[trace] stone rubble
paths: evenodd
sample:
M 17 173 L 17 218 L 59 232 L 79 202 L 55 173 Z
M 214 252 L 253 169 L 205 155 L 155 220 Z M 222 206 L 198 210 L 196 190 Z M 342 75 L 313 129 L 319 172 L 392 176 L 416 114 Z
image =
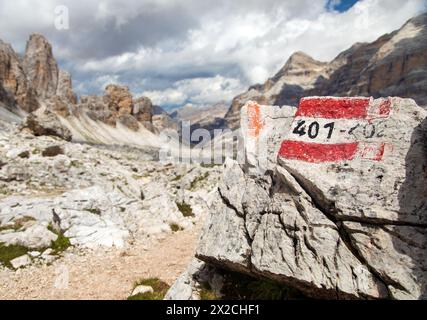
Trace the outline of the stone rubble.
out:
M 60 227 L 65 237 L 69 238 L 72 246 L 83 249 L 103 246 L 126 247 L 136 242 L 155 241 L 176 230 L 191 229 L 201 216 L 205 215 L 213 193 L 208 190 L 213 190 L 218 180 L 220 167 L 207 168 L 196 164 L 162 164 L 156 161 L 151 149 L 147 150 L 121 147 L 113 148 L 68 142 L 53 136 L 34 136 L 29 132 L 21 131 L 15 126 L 9 125 L 9 131 L 2 131 L 0 135 L 0 157 L 2 164 L 0 171 L 0 243 L 7 245 L 15 244 L 29 248 L 33 259 L 51 260 L 56 258 L 45 252 L 39 255 L 33 252 L 50 246 L 59 237 L 47 229 L 53 225 L 53 209 L 60 220 Z M 190 208 L 190 212 L 182 212 L 178 205 L 184 204 Z M 28 153 L 28 157 L 19 157 L 24 152 Z

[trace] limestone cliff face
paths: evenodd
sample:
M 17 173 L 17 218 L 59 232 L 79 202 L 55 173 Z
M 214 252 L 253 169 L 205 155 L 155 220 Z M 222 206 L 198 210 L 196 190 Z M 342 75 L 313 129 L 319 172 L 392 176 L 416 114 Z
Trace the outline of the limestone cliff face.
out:
M 60 70 L 58 76 L 58 82 L 56 91 L 56 95 L 60 97 L 67 102 L 72 104 L 76 104 L 77 102 L 77 95 L 73 92 L 71 75 L 66 71 L 62 70 Z
M 67 116 L 69 112 L 65 112 L 64 105 L 75 105 L 77 102 L 77 97 L 72 88 L 72 84 L 71 75 L 64 70 L 60 70 L 52 52 L 52 47 L 46 38 L 39 34 L 32 34 L 27 42 L 26 49 L 22 64 L 23 69 L 29 83 L 38 98 L 52 106 L 53 111 L 58 111 L 61 116 Z
M 106 87 L 105 92 L 103 96 L 82 96 L 74 115 L 78 117 L 82 114 L 86 114 L 93 120 L 103 122 L 111 126 L 115 126 L 119 122 L 132 130 L 137 131 L 141 125 L 147 129 L 153 132 L 152 121 L 153 106 L 150 99 L 145 97 L 134 99 L 128 87 L 112 84 Z
M 20 108 L 27 112 L 32 112 L 38 109 L 42 104 L 46 104 L 50 109 L 62 116 L 69 115 L 70 105 L 77 104 L 77 96 L 73 93 L 71 77 L 67 72 L 59 69 L 52 52 L 52 48 L 46 38 L 38 34 L 32 34 L 27 42 L 25 54 L 23 60 L 18 56 L 10 45 L 5 43 L 0 40 L 0 84 L 3 88 L 0 97 L 0 101 L 10 109 Z
M 38 108 L 39 106 L 34 92 L 28 82 L 18 55 L 14 52 L 11 46 L 0 40 L 0 101 L 13 110 L 18 105 L 25 111 L 30 112 Z
M 427 106 L 427 95 L 425 89 L 427 85 L 427 12 L 410 20 L 398 30 L 383 36 L 371 43 L 357 43 L 347 50 L 338 55 L 335 59 L 328 63 L 317 61 L 305 54 L 300 52 L 294 53 L 278 73 L 263 84 L 250 87 L 248 91 L 234 98 L 226 117 L 227 125 L 231 128 L 237 128 L 239 124 L 239 113 L 242 106 L 249 100 L 256 101 L 261 104 L 284 105 L 297 105 L 300 98 L 306 96 L 321 95 L 348 96 L 371 96 L 375 97 L 388 96 L 396 96 L 412 98 L 421 106 Z
M 58 82 L 58 77 L 59 69 L 56 61 L 53 56 L 51 44 L 42 35 L 36 34 L 32 34 L 27 42 L 25 54 L 23 61 L 23 68 L 28 80 L 36 92 L 38 97 L 43 98 L 48 98 L 54 96 L 56 93 Z
M 43 105 L 51 112 L 64 118 L 72 116 L 78 117 L 86 114 L 93 120 L 100 121 L 114 127 L 119 122 L 132 130 L 136 131 L 142 126 L 153 132 L 154 130 L 152 122 L 153 106 L 149 98 L 145 97 L 134 99 L 127 87 L 118 85 L 107 85 L 104 96 L 82 96 L 79 103 L 77 96 L 73 90 L 71 74 L 59 68 L 54 56 L 51 45 L 45 37 L 39 34 L 32 34 L 27 43 L 24 58 L 20 59 L 11 46 L 0 40 L 0 104 L 13 111 L 20 109 L 30 113 L 38 109 Z

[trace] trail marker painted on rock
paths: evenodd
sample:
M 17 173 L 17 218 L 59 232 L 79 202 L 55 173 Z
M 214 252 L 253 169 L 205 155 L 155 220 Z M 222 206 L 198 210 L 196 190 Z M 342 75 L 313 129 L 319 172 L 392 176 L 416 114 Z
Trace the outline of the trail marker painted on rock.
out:
M 247 109 L 249 122 L 248 125 L 248 131 L 250 135 L 254 137 L 258 137 L 263 127 L 263 125 L 261 120 L 261 116 L 260 105 L 257 103 L 252 101 L 248 103 Z
M 382 159 L 387 146 L 382 139 L 386 121 L 390 114 L 391 108 L 391 99 L 353 98 L 319 97 L 302 98 L 300 103 L 287 140 L 282 142 L 279 154 L 280 158 L 316 163 L 341 161 L 359 158 L 378 161 Z

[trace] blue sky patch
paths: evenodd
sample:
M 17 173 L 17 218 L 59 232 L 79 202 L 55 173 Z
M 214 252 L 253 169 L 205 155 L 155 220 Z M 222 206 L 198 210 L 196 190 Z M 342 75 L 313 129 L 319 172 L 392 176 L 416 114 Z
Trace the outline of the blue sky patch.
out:
M 342 12 L 349 10 L 358 0 L 328 0 L 327 7 L 329 10 L 333 10 L 337 11 Z

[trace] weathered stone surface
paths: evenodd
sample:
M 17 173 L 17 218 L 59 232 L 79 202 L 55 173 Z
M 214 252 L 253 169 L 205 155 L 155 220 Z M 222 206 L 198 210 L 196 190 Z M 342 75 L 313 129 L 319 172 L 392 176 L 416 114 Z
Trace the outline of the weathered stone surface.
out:
M 36 96 L 27 79 L 18 56 L 13 50 L 11 46 L 5 43 L 0 40 L 0 102 L 3 102 L 7 107 L 16 108 L 16 104 L 26 111 L 29 112 L 36 110 L 39 106 Z
M 62 99 L 66 103 L 72 104 L 76 104 L 77 102 L 77 97 L 72 88 L 72 82 L 71 75 L 67 72 L 63 70 L 59 70 L 58 77 L 58 82 L 56 91 L 56 95 Z
M 36 224 L 29 227 L 23 231 L 8 233 L 0 235 L 0 242 L 6 243 L 8 245 L 20 245 L 32 249 L 45 248 L 51 246 L 51 241 L 55 241 L 57 239 L 57 235 L 48 230 L 46 225 Z
M 353 118 L 347 114 L 359 109 L 353 104 L 343 112 L 334 112 L 334 103 L 338 101 L 347 104 L 348 100 L 308 98 L 314 106 L 312 115 L 300 105 L 295 121 L 290 126 L 287 115 L 282 115 L 284 125 L 288 126 L 288 134 L 284 134 L 284 142 L 280 148 L 278 162 L 258 172 L 250 169 L 257 161 L 240 165 L 234 161 L 226 161 L 222 180 L 220 184 L 196 252 L 196 257 L 208 263 L 246 273 L 263 276 L 297 288 L 309 296 L 320 298 L 376 298 L 421 299 L 426 298 L 427 275 L 425 261 L 426 234 L 427 156 L 426 148 L 427 112 L 408 99 L 397 98 L 373 100 L 353 99 L 365 103 L 362 114 Z M 358 147 L 352 157 L 335 159 L 338 154 L 341 158 L 344 153 L 322 152 L 323 145 L 338 145 L 341 149 L 346 143 Z M 242 111 L 242 136 L 249 136 L 253 130 L 244 123 L 248 121 L 246 106 Z M 336 121 L 331 137 L 323 125 L 322 112 L 327 114 L 326 121 Z M 320 122 L 318 135 L 308 128 L 313 121 Z M 313 149 L 306 149 L 302 143 L 319 145 Z M 277 153 L 277 141 L 267 155 Z M 250 143 L 246 154 L 255 155 L 253 147 Z M 294 151 L 288 141 L 300 143 Z M 301 125 L 295 129 L 304 117 L 306 128 Z M 321 107 L 330 101 L 328 109 Z M 262 106 L 273 111 L 276 107 Z M 372 136 L 373 126 L 377 133 Z
M 69 239 L 72 245 L 83 249 L 101 246 L 110 247 L 125 247 L 136 242 L 146 244 L 173 232 L 171 226 L 175 225 L 184 230 L 194 228 L 194 224 L 207 210 L 207 206 L 213 194 L 209 192 L 217 183 L 220 167 L 205 168 L 195 164 L 163 164 L 153 161 L 153 150 L 125 147 L 94 146 L 63 141 L 51 136 L 34 136 L 22 131 L 0 132 L 0 157 L 1 161 L 0 180 L 0 234 L 11 238 L 17 238 L 16 232 L 24 232 L 15 223 L 18 217 L 25 217 L 34 224 L 46 227 L 50 224 L 53 228 L 60 220 L 60 228 Z M 64 153 L 51 157 L 45 157 L 41 154 L 48 146 L 60 145 Z M 184 202 L 191 206 L 191 214 L 184 215 L 176 205 Z M 30 158 L 24 158 L 17 156 L 24 151 L 30 151 Z M 54 218 L 52 210 L 54 210 L 59 219 Z M 197 184 L 192 182 L 197 179 Z M 40 241 L 34 238 L 34 242 Z
M 28 255 L 25 255 L 18 257 L 10 261 L 11 264 L 13 268 L 18 269 L 25 266 L 29 265 L 31 262 L 31 260 L 29 256 Z
M 46 38 L 38 34 L 32 34 L 28 40 L 25 55 L 22 61 L 14 51 L 11 46 L 0 41 L 0 99 L 8 108 L 12 110 L 18 106 L 26 112 L 30 112 L 34 111 L 44 104 L 52 111 L 64 117 L 69 116 L 69 106 L 77 103 L 77 96 L 73 93 L 71 77 L 68 73 L 59 69 L 52 52 L 52 48 Z
M 111 84 L 107 86 L 105 90 L 109 105 L 109 109 L 117 113 L 118 116 L 127 115 L 131 115 L 133 108 L 133 99 L 128 87 L 116 85 Z
M 275 165 L 277 156 L 281 143 L 287 134 L 297 108 L 286 106 L 281 107 L 275 106 L 269 107 L 261 105 L 253 101 L 249 101 L 241 110 L 241 124 L 243 135 L 243 139 L 245 155 L 245 164 L 248 166 L 247 170 L 256 172 L 265 171 Z
M 307 96 L 372 96 L 377 97 L 396 96 L 412 98 L 421 106 L 427 106 L 426 84 L 427 60 L 427 14 L 424 13 L 411 19 L 399 29 L 393 32 L 382 36 L 372 43 L 357 43 L 337 56 L 333 61 L 327 63 L 318 61 L 301 52 L 297 52 L 290 57 L 283 68 L 273 77 L 267 80 L 264 84 L 251 86 L 248 91 L 235 97 L 225 117 L 228 127 L 234 129 L 239 126 L 240 109 L 249 100 L 268 105 L 297 105 L 300 98 Z
M 150 131 L 154 131 L 152 123 L 152 117 L 153 107 L 151 101 L 146 97 L 141 97 L 134 100 L 127 87 L 116 85 L 107 85 L 104 96 L 82 96 L 78 105 L 78 108 L 74 111 L 74 115 L 78 117 L 83 113 L 88 115 L 93 120 L 103 122 L 111 126 L 115 126 L 119 122 L 132 130 L 137 131 L 140 129 L 140 124 Z
M 63 154 L 64 152 L 63 148 L 59 145 L 55 145 L 45 148 L 42 152 L 42 156 L 45 157 L 54 157 L 58 155 Z
M 48 135 L 55 136 L 68 141 L 71 141 L 72 137 L 71 132 L 65 127 L 54 113 L 48 110 L 44 110 L 36 113 L 32 113 L 27 116 L 22 123 L 21 128 L 30 130 L 33 134 L 37 136 Z
M 47 106 L 47 109 L 52 112 L 59 116 L 64 117 L 64 118 L 69 116 L 70 114 L 70 110 L 72 110 L 71 106 L 69 103 L 65 102 L 65 100 L 58 96 L 55 96 L 44 101 Z
M 62 121 L 66 126 L 76 134 L 76 132 L 82 133 L 78 138 L 92 142 L 91 135 L 84 132 L 87 124 L 84 115 L 95 121 L 100 121 L 113 127 L 119 123 L 136 132 L 144 128 L 154 133 L 157 129 L 153 125 L 152 117 L 154 108 L 149 98 L 145 97 L 134 99 L 128 87 L 114 84 L 107 85 L 104 96 L 82 96 L 79 103 L 76 95 L 73 91 L 71 75 L 67 72 L 59 69 L 52 51 L 52 47 L 46 38 L 39 34 L 32 34 L 27 42 L 25 55 L 22 61 L 14 51 L 11 46 L 0 41 L 0 107 L 4 107 L 18 115 L 22 113 L 21 109 L 29 113 L 38 110 L 40 106 L 58 116 L 72 121 Z M 126 130 L 119 129 L 116 134 L 113 129 L 113 135 L 121 136 Z M 105 139 L 105 132 L 101 129 L 101 136 Z
M 152 287 L 150 286 L 140 285 L 135 287 L 131 294 L 131 296 L 134 296 L 140 294 L 149 293 L 153 293 L 154 291 Z
M 25 54 L 23 61 L 23 68 L 29 82 L 34 89 L 38 97 L 43 98 L 48 98 L 54 96 L 57 91 L 59 69 L 52 52 L 52 47 L 45 37 L 39 34 L 32 34 L 27 42 Z
M 138 121 L 145 122 L 150 122 L 151 124 L 153 112 L 153 105 L 150 99 L 146 97 L 140 97 L 134 100 L 134 107 L 132 113 L 138 120 Z
M 427 126 L 427 112 L 418 106 L 410 99 L 390 98 L 370 100 L 370 107 L 390 107 L 389 114 L 378 116 L 373 115 L 371 119 L 326 119 L 319 116 L 310 118 L 304 117 L 297 117 L 291 129 L 295 129 L 295 123 L 302 119 L 306 120 L 305 130 L 315 121 L 322 124 L 317 137 L 313 140 L 306 134 L 291 133 L 288 138 L 289 142 L 329 143 L 333 145 L 339 143 L 358 144 L 353 158 L 346 161 L 323 161 L 315 156 L 307 161 L 301 161 L 295 157 L 279 157 L 279 164 L 286 168 L 322 207 L 333 209 L 338 219 L 353 219 L 367 222 L 374 221 L 396 223 L 427 224 L 427 204 L 423 195 L 427 195 L 427 182 L 425 175 L 427 164 L 425 149 Z M 334 122 L 334 131 L 330 139 L 323 137 L 328 131 L 321 127 L 325 121 L 329 123 Z M 342 130 L 352 128 L 350 134 L 340 134 L 337 130 Z M 323 99 L 313 99 L 324 104 Z
M 210 290 L 213 290 L 217 296 L 221 296 L 221 291 L 224 279 L 217 271 L 215 268 L 197 259 L 193 259 L 184 273 L 181 274 L 165 295 L 165 300 L 200 300 L 200 291 L 208 286 L 209 286 Z
M 151 101 L 148 97 L 140 97 L 134 100 L 134 106 L 132 114 L 145 128 L 152 132 L 156 131 L 153 125 L 153 115 L 154 109 L 153 105 Z
M 79 117 L 79 113 L 86 113 L 91 119 L 96 121 L 98 120 L 114 127 L 116 123 L 115 119 L 114 114 L 108 107 L 108 101 L 105 96 L 101 97 L 97 96 L 81 96 L 79 106 L 78 104 L 78 109 L 74 110 L 74 116 Z

